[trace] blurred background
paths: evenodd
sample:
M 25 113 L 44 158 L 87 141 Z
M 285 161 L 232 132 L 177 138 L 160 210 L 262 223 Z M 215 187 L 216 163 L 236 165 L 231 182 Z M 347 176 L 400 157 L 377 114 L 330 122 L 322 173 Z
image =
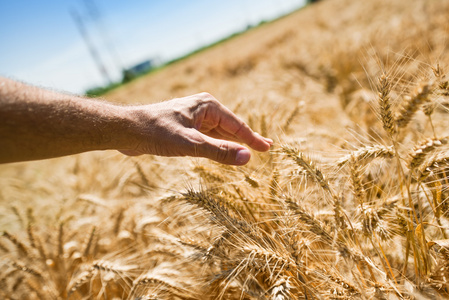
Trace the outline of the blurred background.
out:
M 27 0 L 3 1 L 0 5 L 0 75 L 48 88 L 75 93 L 81 93 L 117 84 L 149 71 L 230 36 L 289 13 L 305 5 L 308 0 L 233 0 L 223 1 L 197 0 L 185 1 L 177 0 L 149 1 L 137 0 L 131 1 L 109 0 L 67 0 L 63 1 L 49 0 L 32 1 Z

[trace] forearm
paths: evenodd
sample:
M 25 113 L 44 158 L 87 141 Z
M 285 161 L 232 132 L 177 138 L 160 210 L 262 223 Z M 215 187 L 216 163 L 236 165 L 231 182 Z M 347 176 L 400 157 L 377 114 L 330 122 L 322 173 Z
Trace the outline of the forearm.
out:
M 121 149 L 128 145 L 127 132 L 130 122 L 126 108 L 98 101 L 47 91 L 0 77 L 0 162 L 9 162 L 47 158 L 60 156 L 94 150 Z
M 128 155 L 152 154 L 166 156 L 189 156 L 204 157 L 226 164 L 242 165 L 248 162 L 251 154 L 247 148 L 237 143 L 245 143 L 257 151 L 268 151 L 273 141 L 262 137 L 254 132 L 241 120 L 209 94 L 202 93 L 157 104 L 128 107 L 119 106 L 104 102 L 43 90 L 0 77 L 0 163 L 48 158 L 96 150 L 116 149 Z

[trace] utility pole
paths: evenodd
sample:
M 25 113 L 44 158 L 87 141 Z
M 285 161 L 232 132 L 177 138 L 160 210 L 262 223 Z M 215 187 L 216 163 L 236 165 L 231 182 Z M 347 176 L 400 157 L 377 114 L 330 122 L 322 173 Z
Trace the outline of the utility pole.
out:
M 121 71 L 123 70 L 123 65 L 119 53 L 116 48 L 114 43 L 113 43 L 110 35 L 103 21 L 102 15 L 97 5 L 94 0 L 83 0 L 85 6 L 88 14 L 91 20 L 94 21 L 102 39 L 104 45 L 107 49 L 110 55 L 113 60 L 116 67 Z
M 70 13 L 76 24 L 89 50 L 89 52 L 98 68 L 103 77 L 107 80 L 108 84 L 112 84 L 112 82 L 111 78 L 108 73 L 106 68 L 100 57 L 99 53 L 96 49 L 91 39 L 90 39 L 85 26 L 83 20 L 79 14 L 75 9 L 70 9 Z

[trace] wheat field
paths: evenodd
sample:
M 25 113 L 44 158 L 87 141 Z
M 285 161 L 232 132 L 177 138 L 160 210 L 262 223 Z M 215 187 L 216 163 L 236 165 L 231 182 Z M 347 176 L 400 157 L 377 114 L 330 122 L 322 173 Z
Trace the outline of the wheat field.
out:
M 271 299 L 446 299 L 449 295 L 449 87 L 446 72 L 449 68 L 449 2 L 434 0 L 323 0 L 272 23 L 263 25 L 233 39 L 121 87 L 104 96 L 106 100 L 123 104 L 150 103 L 207 91 L 245 120 L 253 129 L 276 141 L 269 153 L 254 153 L 250 163 L 243 167 L 224 166 L 200 158 L 128 157 L 112 151 L 88 153 L 41 161 L 0 165 L 0 299 Z

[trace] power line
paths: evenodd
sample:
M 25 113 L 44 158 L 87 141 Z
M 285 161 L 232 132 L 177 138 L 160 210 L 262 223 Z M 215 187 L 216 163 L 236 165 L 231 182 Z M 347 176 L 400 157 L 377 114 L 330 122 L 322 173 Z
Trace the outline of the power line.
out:
M 105 26 L 101 12 L 94 0 L 82 0 L 86 8 L 88 14 L 90 18 L 96 25 L 97 29 L 99 32 L 104 45 L 107 49 L 115 65 L 119 70 L 123 70 L 123 65 L 119 54 L 108 31 L 106 26 Z
M 70 9 L 70 13 L 77 26 L 80 33 L 89 50 L 89 52 L 95 63 L 100 72 L 105 79 L 110 85 L 112 82 L 111 77 L 110 77 L 106 68 L 98 52 L 89 36 L 83 20 L 75 8 Z

